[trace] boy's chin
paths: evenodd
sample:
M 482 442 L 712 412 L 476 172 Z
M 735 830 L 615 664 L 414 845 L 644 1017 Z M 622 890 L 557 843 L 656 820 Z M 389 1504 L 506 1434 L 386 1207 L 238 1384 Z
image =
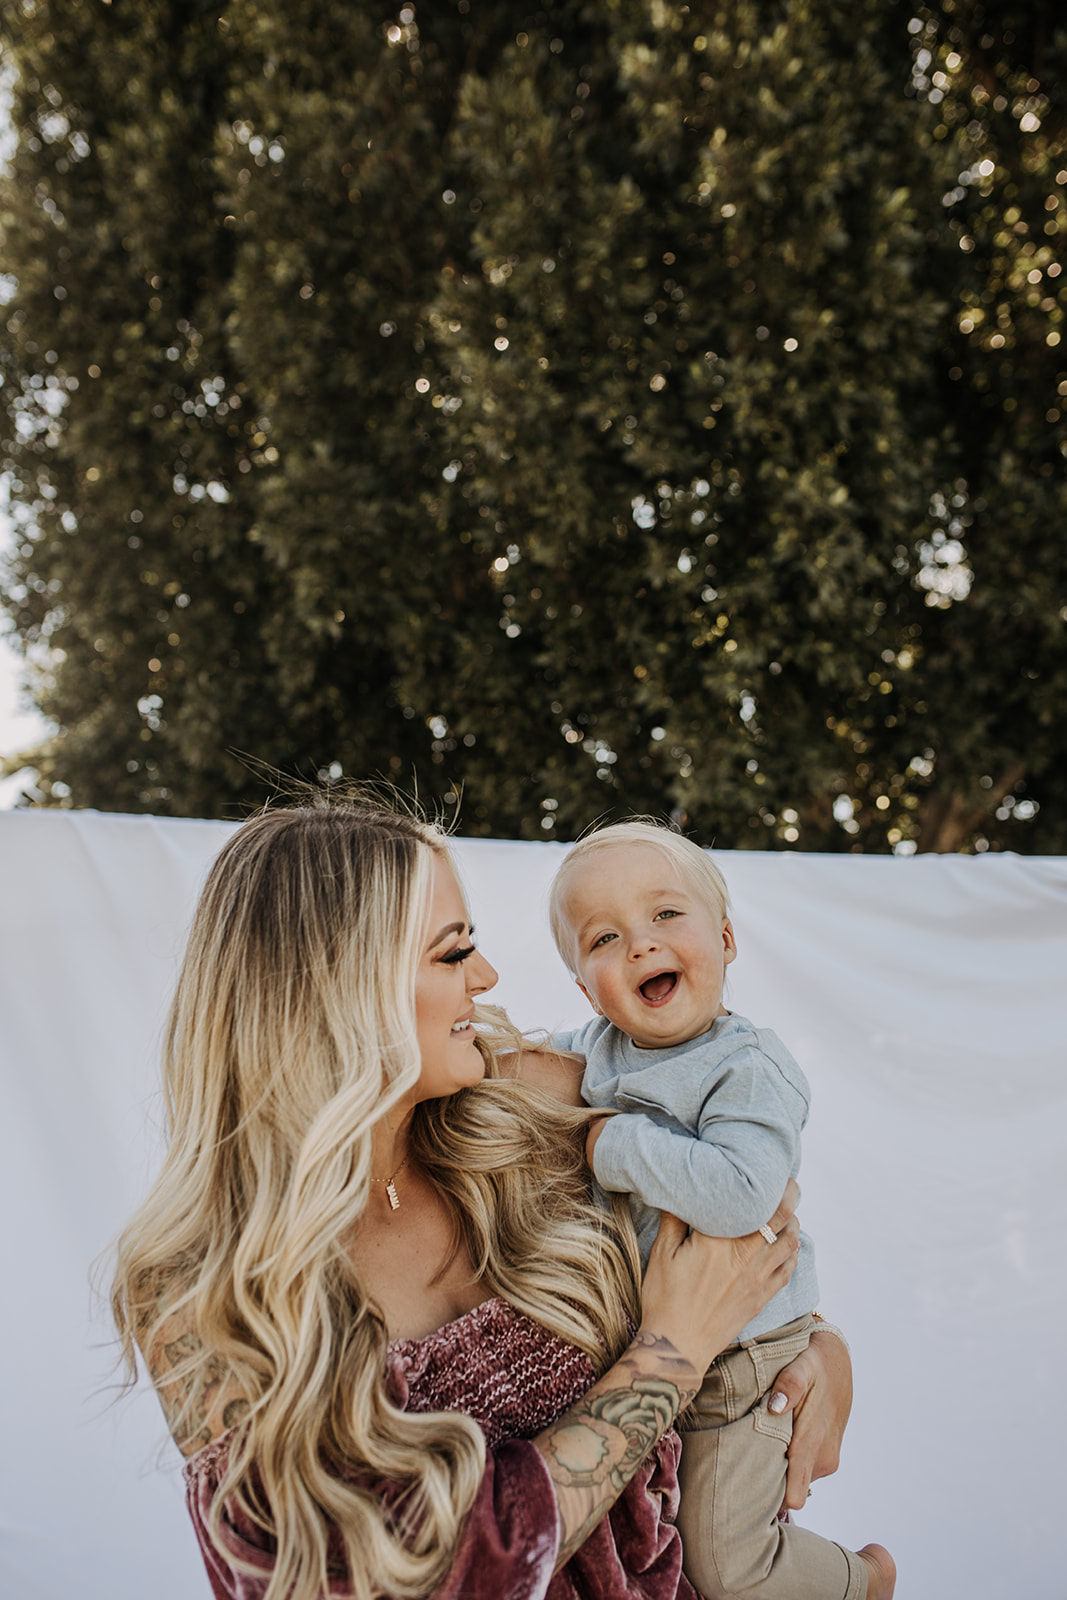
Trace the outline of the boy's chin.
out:
M 674 1048 L 697 1038 L 710 1031 L 717 1019 L 717 1014 L 709 1019 L 696 1021 L 691 1025 L 671 1026 L 665 1017 L 662 1027 L 647 1032 L 643 1029 L 630 1035 L 632 1044 L 641 1049 L 663 1049 Z

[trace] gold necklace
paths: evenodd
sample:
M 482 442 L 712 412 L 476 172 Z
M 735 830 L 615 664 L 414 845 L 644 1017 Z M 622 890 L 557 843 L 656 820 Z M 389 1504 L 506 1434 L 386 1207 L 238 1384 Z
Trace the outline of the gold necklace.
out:
M 371 1178 L 370 1182 L 385 1185 L 387 1197 L 391 1210 L 398 1210 L 400 1203 L 395 1186 L 395 1179 L 408 1163 L 409 1155 L 405 1157 L 390 1178 Z

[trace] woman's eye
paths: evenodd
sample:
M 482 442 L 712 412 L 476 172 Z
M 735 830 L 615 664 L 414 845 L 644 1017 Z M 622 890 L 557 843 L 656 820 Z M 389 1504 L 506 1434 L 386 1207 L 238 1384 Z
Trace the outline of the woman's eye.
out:
M 450 965 L 462 963 L 475 953 L 476 947 L 472 944 L 466 947 L 457 948 L 440 958 L 441 963 Z

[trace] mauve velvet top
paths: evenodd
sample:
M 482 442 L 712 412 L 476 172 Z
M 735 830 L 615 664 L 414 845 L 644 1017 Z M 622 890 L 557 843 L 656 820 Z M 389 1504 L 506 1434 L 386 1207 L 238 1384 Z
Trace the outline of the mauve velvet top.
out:
M 559 1532 L 555 1494 L 544 1458 L 529 1440 L 581 1397 L 595 1380 L 586 1356 L 500 1299 L 490 1299 L 422 1340 L 395 1340 L 389 1345 L 389 1391 L 396 1404 L 411 1411 L 458 1410 L 475 1418 L 485 1434 L 488 1448 L 485 1473 L 448 1576 L 430 1600 L 699 1600 L 681 1572 L 681 1542 L 675 1526 L 679 1440 L 673 1430 L 664 1435 L 582 1547 L 554 1577 Z M 216 1600 L 262 1600 L 273 1565 L 273 1541 L 232 1506 L 225 1508 L 221 1525 L 228 1555 L 218 1552 L 206 1529 L 212 1501 L 225 1467 L 229 1436 L 225 1433 L 188 1461 L 184 1469 L 188 1505 Z M 256 1568 L 252 1575 L 238 1571 L 227 1555 L 238 1557 Z M 349 1593 L 340 1580 L 329 1589 L 332 1597 Z

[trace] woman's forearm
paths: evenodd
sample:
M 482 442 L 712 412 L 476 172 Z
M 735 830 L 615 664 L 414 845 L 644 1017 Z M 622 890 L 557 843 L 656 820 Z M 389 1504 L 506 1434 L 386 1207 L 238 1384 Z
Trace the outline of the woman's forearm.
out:
M 556 1571 L 567 1562 L 614 1503 L 649 1452 L 698 1390 L 701 1376 L 666 1338 L 642 1330 L 612 1368 L 569 1410 L 533 1441 L 544 1457 L 556 1491 L 560 1531 Z
M 565 1563 L 621 1493 L 647 1454 L 696 1393 L 709 1364 L 789 1279 L 795 1265 L 799 1234 L 792 1213 L 797 1190 L 792 1182 L 770 1225 L 781 1233 L 771 1246 L 757 1233 L 741 1239 L 717 1239 L 689 1232 L 679 1219 L 664 1211 L 642 1284 L 642 1325 L 628 1349 L 580 1401 L 533 1441 L 544 1457 L 556 1491 L 560 1529 L 559 1567 Z

